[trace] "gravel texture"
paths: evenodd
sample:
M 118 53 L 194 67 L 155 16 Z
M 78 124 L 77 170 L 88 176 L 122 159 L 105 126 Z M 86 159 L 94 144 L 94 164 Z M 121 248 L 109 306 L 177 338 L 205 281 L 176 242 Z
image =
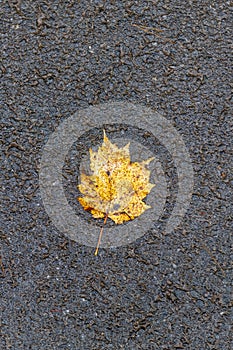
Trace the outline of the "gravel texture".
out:
M 1 324 L 2 328 L 1 349 L 61 350 L 144 349 L 172 350 L 176 349 L 205 350 L 230 350 L 232 346 L 231 322 L 232 292 L 231 245 L 233 201 L 232 160 L 232 139 L 233 123 L 230 109 L 232 66 L 231 29 L 232 9 L 230 1 L 105 1 L 3 1 L 1 3 L 2 58 L 1 69 L 1 125 L 3 148 L 1 164 L 3 179 L 2 191 L 1 260 Z M 70 240 L 54 227 L 44 209 L 39 190 L 38 175 L 40 160 L 43 148 L 50 135 L 60 123 L 80 109 L 109 101 L 123 101 L 142 104 L 156 110 L 170 120 L 183 137 L 192 159 L 195 176 L 195 186 L 189 210 L 179 227 L 168 236 L 155 225 L 141 238 L 127 246 L 100 250 L 96 258 L 93 249 Z M 173 164 L 163 151 L 167 177 L 172 171 Z M 92 130 L 92 137 L 100 138 L 99 129 Z

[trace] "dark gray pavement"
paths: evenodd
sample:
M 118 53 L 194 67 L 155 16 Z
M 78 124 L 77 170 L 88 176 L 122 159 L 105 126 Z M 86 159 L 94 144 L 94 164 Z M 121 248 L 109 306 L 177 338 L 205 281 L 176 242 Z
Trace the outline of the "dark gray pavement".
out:
M 205 350 L 230 350 L 232 346 L 231 322 L 232 292 L 231 246 L 233 200 L 232 195 L 232 135 L 233 127 L 231 105 L 232 59 L 232 10 L 230 1 L 219 2 L 207 1 L 1 1 L 1 32 L 2 30 L 1 67 L 1 128 L 3 147 L 1 168 L 3 177 L 2 193 L 1 254 L 1 349 L 63 350 L 140 349 L 172 350 L 176 349 Z M 109 101 L 123 101 L 142 104 L 156 110 L 170 120 L 183 137 L 192 158 L 195 175 L 194 191 L 189 210 L 179 227 L 172 234 L 164 235 L 163 228 L 164 218 L 135 242 L 127 246 L 100 250 L 98 257 L 93 256 L 94 249 L 70 240 L 54 226 L 44 209 L 39 190 L 38 174 L 41 155 L 48 138 L 60 123 L 80 109 Z M 164 152 L 165 170 L 168 177 L 172 172 L 172 162 L 168 162 Z M 92 132 L 91 138 L 100 137 L 97 130 Z

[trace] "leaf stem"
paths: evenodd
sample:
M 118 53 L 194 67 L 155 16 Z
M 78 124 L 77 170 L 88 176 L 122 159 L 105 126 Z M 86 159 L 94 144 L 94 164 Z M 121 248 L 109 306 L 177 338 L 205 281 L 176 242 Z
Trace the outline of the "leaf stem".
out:
M 102 236 L 103 232 L 104 226 L 106 223 L 108 216 L 108 211 L 106 214 L 102 228 L 101 228 L 98 240 L 96 248 L 94 255 L 97 256 L 98 254 L 98 252 Z

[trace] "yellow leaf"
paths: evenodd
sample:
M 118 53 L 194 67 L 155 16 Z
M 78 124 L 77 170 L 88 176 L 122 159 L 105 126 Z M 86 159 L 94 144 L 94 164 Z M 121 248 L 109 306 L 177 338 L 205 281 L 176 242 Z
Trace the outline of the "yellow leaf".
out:
M 151 206 L 146 205 L 143 200 L 155 185 L 149 182 L 150 172 L 147 167 L 154 157 L 142 162 L 130 162 L 129 144 L 122 148 L 119 148 L 108 139 L 104 130 L 104 137 L 102 146 L 95 152 L 90 148 L 90 167 L 92 175 L 81 174 L 81 182 L 78 187 L 83 196 L 78 199 L 84 209 L 90 211 L 94 218 L 110 218 L 117 224 L 121 224 L 126 221 L 132 220 L 140 215 Z

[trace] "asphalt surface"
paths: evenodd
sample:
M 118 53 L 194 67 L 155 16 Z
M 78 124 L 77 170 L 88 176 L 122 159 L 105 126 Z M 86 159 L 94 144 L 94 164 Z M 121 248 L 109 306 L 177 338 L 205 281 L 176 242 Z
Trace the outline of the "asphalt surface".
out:
M 2 1 L 1 8 L 2 47 L 1 52 L 1 128 L 3 147 L 1 166 L 3 178 L 2 192 L 1 255 L 1 349 L 47 349 L 95 349 L 155 349 L 230 350 L 232 345 L 231 323 L 232 291 L 231 247 L 232 221 L 232 150 L 231 79 L 232 75 L 231 30 L 232 9 L 230 1 L 221 2 L 205 1 L 22 1 Z M 195 184 L 190 208 L 179 227 L 165 236 L 162 223 L 167 217 L 161 218 L 161 230 L 155 225 L 141 238 L 127 246 L 100 250 L 96 258 L 92 248 L 71 240 L 57 230 L 46 213 L 41 198 L 38 179 L 39 165 L 43 148 L 51 134 L 61 122 L 79 110 L 108 101 L 123 101 L 142 104 L 156 110 L 172 122 L 183 138 L 192 158 L 195 177 Z M 174 185 L 176 176 L 165 152 L 161 151 L 167 176 L 171 175 Z M 100 137 L 100 125 L 96 130 L 92 130 L 92 139 Z M 70 167 L 76 168 L 70 157 Z M 67 184 L 67 197 L 71 190 Z

